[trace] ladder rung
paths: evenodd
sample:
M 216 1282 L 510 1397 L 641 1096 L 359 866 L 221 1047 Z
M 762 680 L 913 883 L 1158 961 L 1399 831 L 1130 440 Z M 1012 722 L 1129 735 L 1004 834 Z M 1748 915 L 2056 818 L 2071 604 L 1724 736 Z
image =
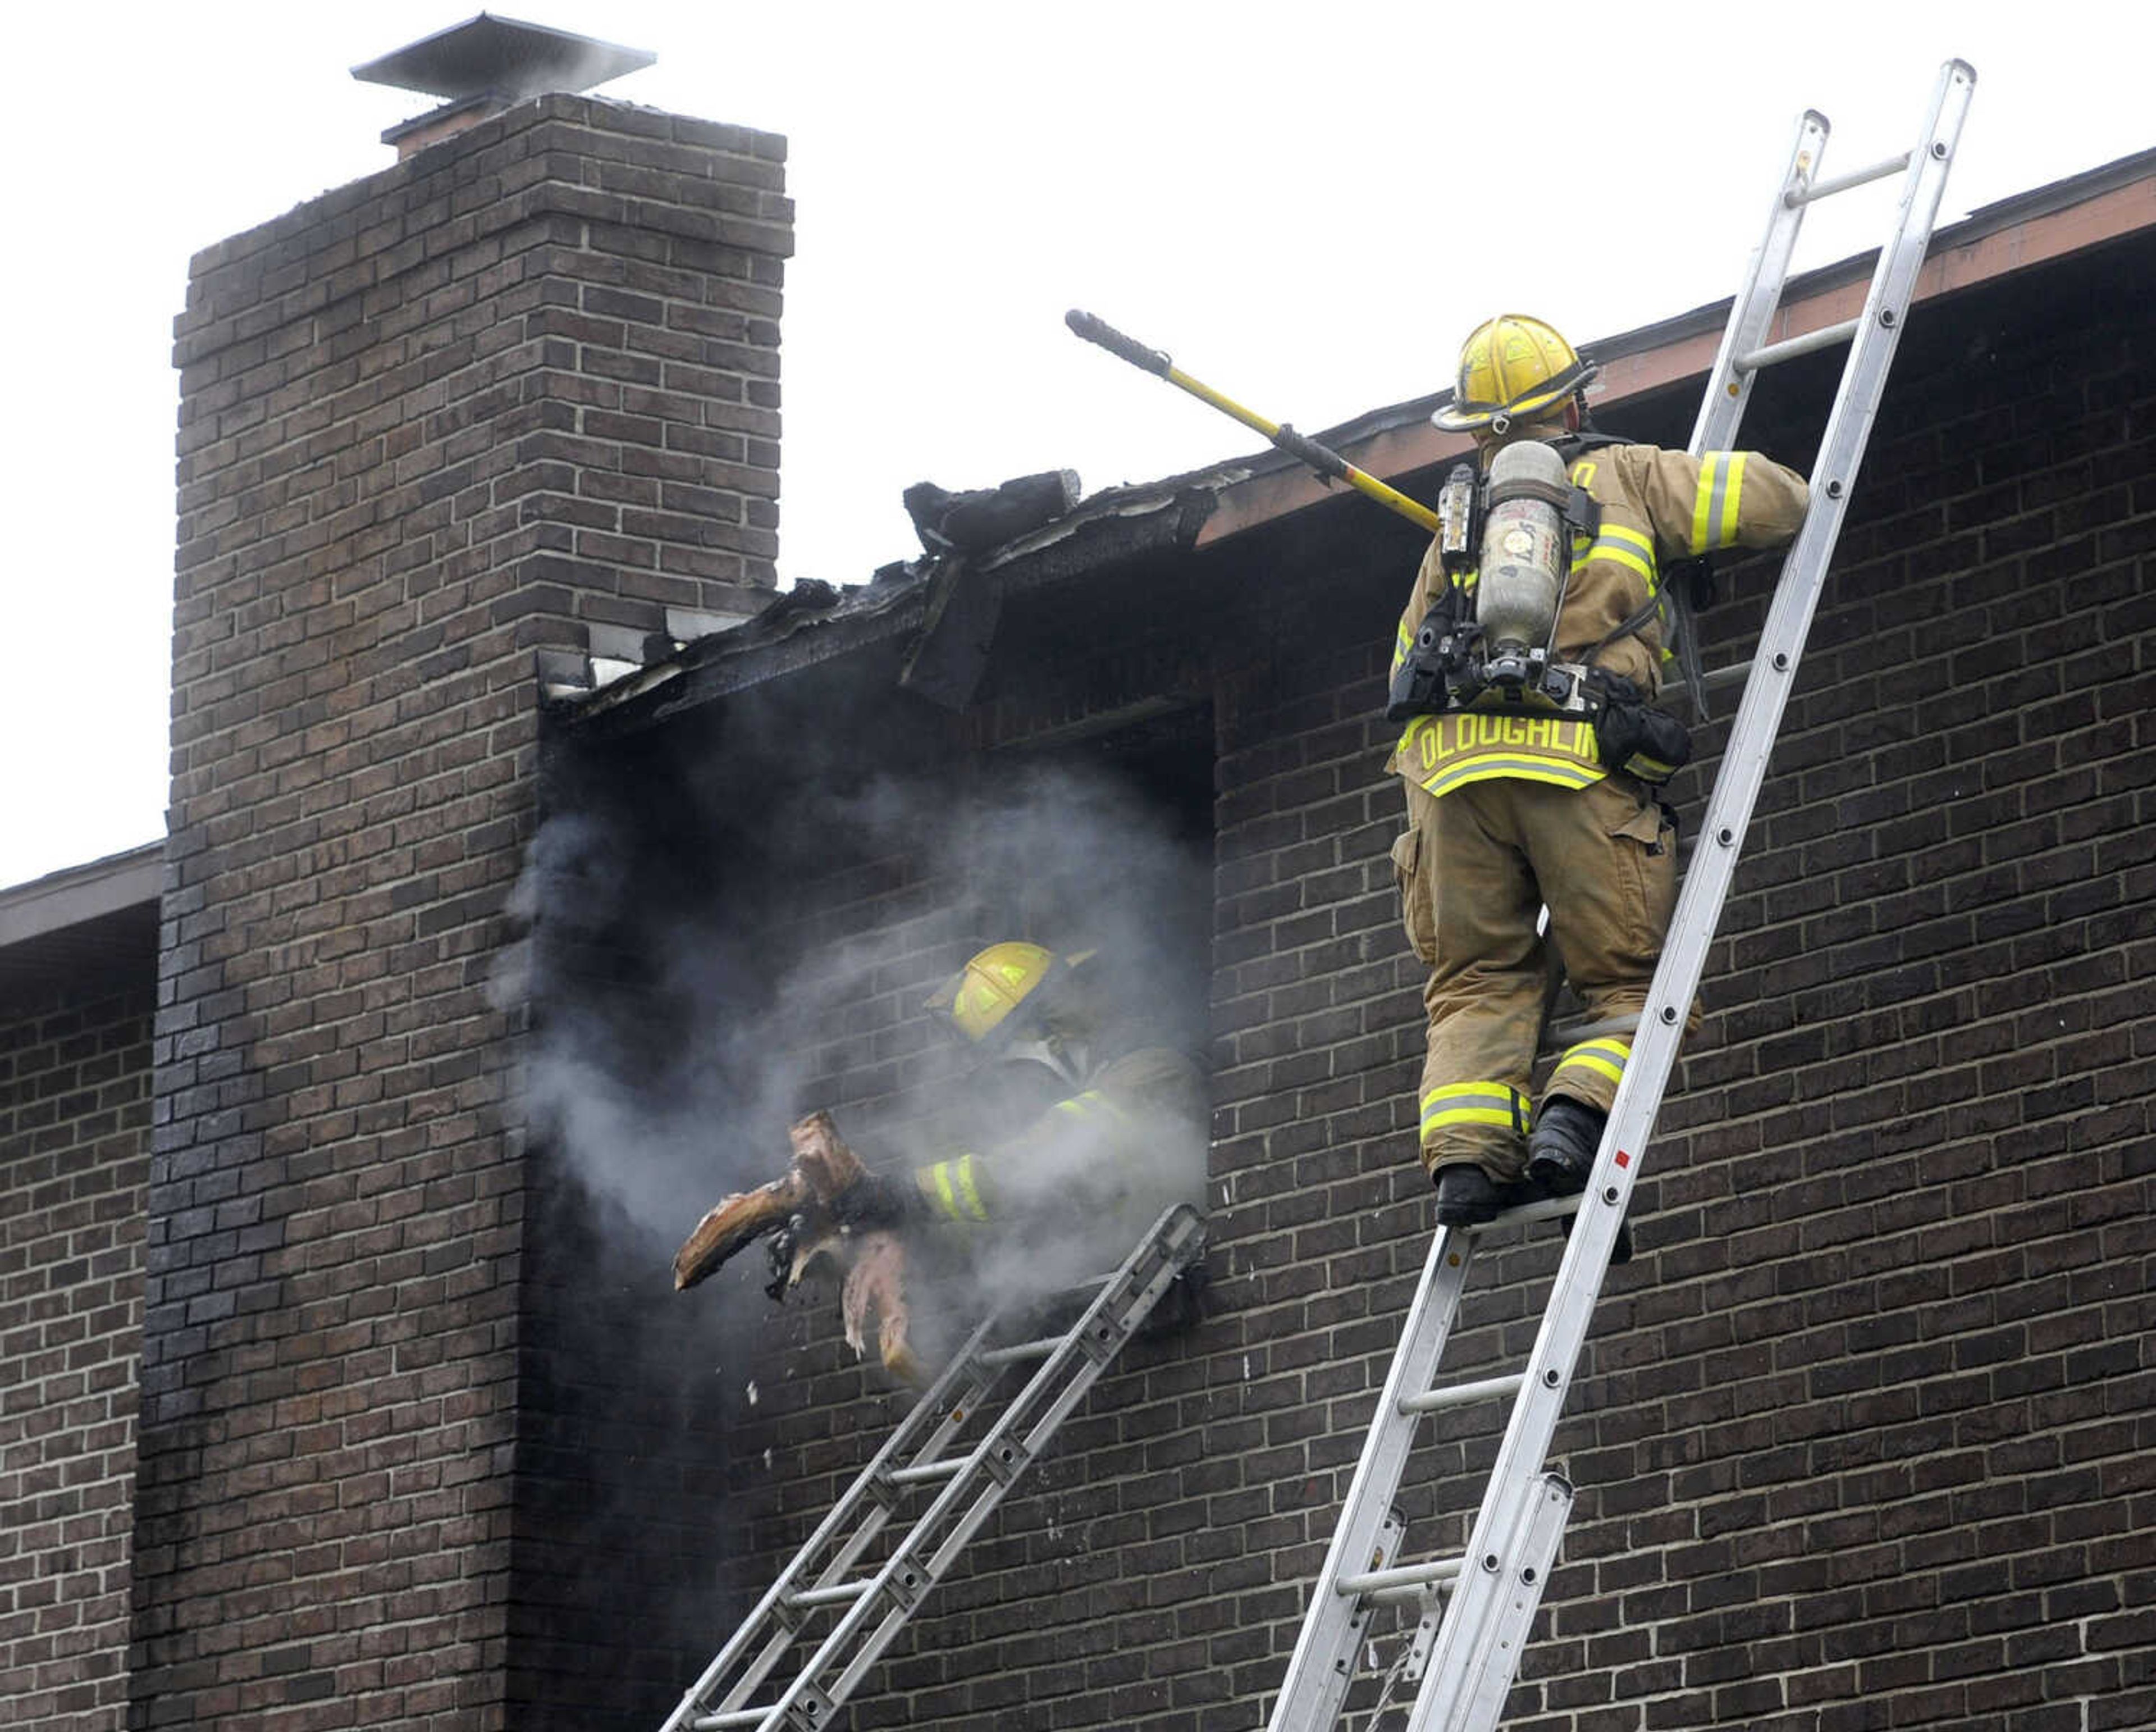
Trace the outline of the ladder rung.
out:
M 948 1457 L 929 1462 L 914 1464 L 891 1470 L 884 1477 L 893 1484 L 911 1484 L 951 1478 L 964 1469 L 973 1459 L 972 1455 Z
M 796 1591 L 783 1596 L 785 1604 L 794 1606 L 815 1606 L 846 1603 L 860 1599 L 874 1586 L 874 1579 L 859 1579 L 853 1581 Z
M 1409 1590 L 1419 1591 L 1433 1585 L 1458 1579 L 1464 1566 L 1464 1559 L 1455 1558 L 1413 1565 L 1392 1567 L 1341 1577 L 1335 1586 L 1338 1594 L 1356 1596 L 1387 1591 Z
M 1862 322 L 1861 319 L 1854 318 L 1779 342 L 1768 344 L 1737 357 L 1732 365 L 1738 373 L 1752 373 L 1852 339 Z
M 727 1729 L 759 1725 L 769 1715 L 771 1709 L 767 1707 L 740 1709 L 699 1715 L 691 1723 L 696 1732 L 723 1732 Z
M 1897 156 L 1883 160 L 1867 167 L 1838 177 L 1814 182 L 1809 188 L 1793 188 L 1784 194 L 1784 203 L 1791 209 L 1907 170 L 1913 153 L 1905 151 Z
M 1506 1227 L 1531 1225 L 1545 1221 L 1568 1217 L 1577 1213 L 1584 1199 L 1580 1194 L 1568 1196 L 1541 1199 L 1506 1210 L 1487 1222 L 1450 1230 L 1476 1235 Z
M 1522 1374 L 1512 1374 L 1487 1379 L 1466 1382 L 1404 1398 L 1397 1404 L 1403 1415 L 1419 1414 L 1517 1392 L 1525 1380 Z
M 1714 691 L 1743 682 L 1753 664 L 1748 660 L 1705 671 L 1700 681 L 1705 691 Z M 1657 702 L 1668 702 L 1691 696 L 1689 682 L 1680 680 L 1666 683 L 1660 689 Z
M 1635 1033 L 1640 1020 L 1637 1012 L 1592 1021 L 1553 1020 L 1548 1030 L 1553 1049 L 1559 1052 L 1581 1042 L 1610 1036 Z
M 983 1351 L 978 1356 L 983 1365 L 998 1366 L 1027 1359 L 1045 1359 L 1061 1345 L 1067 1336 L 1041 1339 Z

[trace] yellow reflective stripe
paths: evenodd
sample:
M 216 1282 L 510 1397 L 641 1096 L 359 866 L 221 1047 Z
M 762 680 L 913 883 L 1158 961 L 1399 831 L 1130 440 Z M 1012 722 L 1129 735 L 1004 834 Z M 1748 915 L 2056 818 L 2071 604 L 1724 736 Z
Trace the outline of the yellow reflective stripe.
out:
M 1419 1131 L 1425 1140 L 1433 1130 L 1465 1126 L 1491 1126 L 1525 1134 L 1528 1118 L 1527 1097 L 1507 1084 L 1491 1082 L 1477 1082 L 1441 1086 L 1423 1095 Z
M 1620 524 L 1604 523 L 1594 542 L 1583 552 L 1576 552 L 1573 562 L 1573 572 L 1593 559 L 1606 559 L 1625 567 L 1641 577 L 1650 596 L 1657 591 L 1658 571 L 1652 540 L 1648 536 Z
M 1581 1042 L 1565 1051 L 1555 1068 L 1560 1071 L 1568 1067 L 1584 1068 L 1601 1076 L 1614 1083 L 1620 1079 L 1623 1067 L 1629 1058 L 1631 1046 L 1629 1041 L 1604 1038 Z
M 968 1153 L 953 1160 L 941 1161 L 916 1173 L 916 1182 L 932 1205 L 952 1220 L 983 1221 L 989 1218 L 977 1184 L 974 1154 Z
M 1571 471 L 1571 478 L 1573 484 L 1584 491 L 1590 491 L 1597 470 L 1597 463 L 1594 460 L 1583 459 L 1574 464 Z
M 1404 662 L 1413 645 L 1413 637 L 1404 624 L 1397 629 L 1395 653 L 1391 664 L 1391 672 L 1396 675 Z
M 1573 789 L 1584 788 L 1602 779 L 1606 773 L 1602 768 L 1536 759 L 1478 758 L 1459 763 L 1418 783 L 1434 799 L 1478 780 L 1503 778 L 1529 780 Z
M 1702 456 L 1689 550 L 1694 556 L 1732 545 L 1736 539 L 1741 506 L 1741 489 L 1747 454 L 1738 452 L 1708 452 Z
M 1056 1103 L 1051 1111 L 1083 1118 L 1099 1113 L 1114 1116 L 1116 1110 L 1100 1090 L 1089 1090 L 1077 1096 L 1070 1097 Z
M 984 1221 L 989 1219 L 977 1185 L 974 1155 L 968 1152 L 956 1163 L 959 1189 L 973 1220 Z
M 1694 557 L 1706 551 L 1710 545 L 1712 508 L 1719 490 L 1719 481 L 1723 453 L 1708 452 L 1702 455 L 1696 491 L 1688 550 Z

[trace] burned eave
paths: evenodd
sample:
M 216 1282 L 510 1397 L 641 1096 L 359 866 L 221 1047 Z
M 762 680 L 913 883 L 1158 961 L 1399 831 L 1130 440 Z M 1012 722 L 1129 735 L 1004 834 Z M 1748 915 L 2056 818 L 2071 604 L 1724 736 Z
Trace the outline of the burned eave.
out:
M 865 656 L 874 650 L 900 653 L 921 631 L 938 568 L 933 561 L 888 568 L 868 585 L 846 588 L 804 581 L 742 625 L 682 645 L 674 654 L 581 699 L 554 706 L 554 719 L 576 732 L 600 737 L 635 733 L 675 716 L 841 658 Z M 1105 576 L 1118 568 L 1193 547 L 1222 487 L 1247 474 L 1247 465 L 1230 464 L 1150 486 L 1105 491 L 1070 514 L 972 560 L 970 576 L 1013 599 Z

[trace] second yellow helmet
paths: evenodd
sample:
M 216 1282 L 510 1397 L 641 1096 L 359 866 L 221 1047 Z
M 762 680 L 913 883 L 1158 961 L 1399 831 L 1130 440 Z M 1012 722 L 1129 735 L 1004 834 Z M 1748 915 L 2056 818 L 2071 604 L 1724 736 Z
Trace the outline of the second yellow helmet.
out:
M 968 1040 L 978 1044 L 999 1027 L 1052 976 L 1064 975 L 1086 962 L 1095 953 L 1083 950 L 1065 958 L 1042 946 L 1022 941 L 1008 941 L 990 945 L 969 958 L 960 971 L 927 1001 L 927 1008 L 946 1016 Z

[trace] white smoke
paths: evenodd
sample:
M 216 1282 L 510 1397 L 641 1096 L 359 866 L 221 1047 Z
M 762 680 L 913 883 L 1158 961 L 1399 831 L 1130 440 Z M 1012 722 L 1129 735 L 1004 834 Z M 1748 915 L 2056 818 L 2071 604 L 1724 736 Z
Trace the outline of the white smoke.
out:
M 1042 768 L 994 775 L 961 802 L 947 785 L 883 779 L 848 799 L 819 798 L 807 787 L 760 833 L 767 856 L 713 874 L 646 856 L 658 845 L 624 823 L 575 813 L 551 819 L 533 844 L 516 909 L 531 925 L 521 989 L 535 1004 L 526 1098 L 535 1128 L 578 1179 L 663 1257 L 719 1197 L 778 1176 L 788 1162 L 787 1127 L 803 1112 L 825 1107 L 870 1168 L 910 1183 L 912 1169 L 970 1149 L 979 1154 L 999 1218 L 993 1229 L 920 1229 L 915 1300 L 930 1333 L 957 1326 L 984 1304 L 1066 1283 L 1113 1266 L 1167 1201 L 1202 1199 L 1206 1140 L 1200 1088 L 1197 1110 L 1097 1119 L 1056 1139 L 1052 1161 L 1032 1161 L 1010 1133 L 1071 1089 L 1035 1066 L 989 1067 L 937 1027 L 922 1002 L 978 947 L 1010 938 L 1096 955 L 1086 971 L 1121 1029 L 1116 1041 L 1203 1055 L 1210 901 L 1208 846 L 1186 813 L 1181 834 L 1108 775 Z

